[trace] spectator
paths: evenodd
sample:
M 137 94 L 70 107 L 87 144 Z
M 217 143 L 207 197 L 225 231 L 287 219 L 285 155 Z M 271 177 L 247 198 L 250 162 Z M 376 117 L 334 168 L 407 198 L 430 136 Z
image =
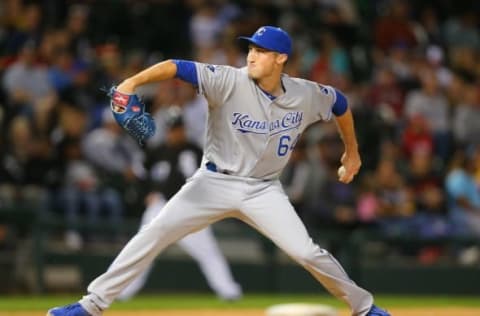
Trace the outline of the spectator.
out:
M 7 35 L 6 42 L 6 51 L 8 54 L 15 55 L 29 42 L 33 43 L 35 46 L 39 44 L 42 34 L 42 25 L 43 13 L 39 4 L 33 2 L 31 3 L 21 3 L 24 1 L 10 1 L 7 5 L 6 12 L 8 12 L 11 25 L 13 27 Z
M 123 204 L 120 195 L 115 189 L 102 185 L 92 165 L 83 157 L 80 140 L 76 139 L 66 139 L 62 146 L 63 151 L 62 155 L 66 158 L 64 185 L 61 196 L 61 201 L 66 221 L 69 227 L 65 234 L 65 241 L 67 246 L 73 250 L 79 250 L 83 245 L 83 239 L 76 229 L 80 223 L 82 218 L 81 214 L 86 213 L 87 222 L 91 227 L 99 224 L 101 217 L 101 211 L 105 211 L 108 215 L 109 224 L 115 229 L 119 229 L 121 224 L 124 211 Z M 91 240 L 95 234 L 89 234 L 88 236 Z
M 51 86 L 55 89 L 58 94 L 72 86 L 73 80 L 73 63 L 74 63 L 72 55 L 68 51 L 64 50 L 58 50 L 53 53 L 52 60 L 53 64 L 51 66 L 48 70 L 48 75 Z
M 366 97 L 366 102 L 368 106 L 373 108 L 379 115 L 387 125 L 394 127 L 396 129 L 403 116 L 404 97 L 405 93 L 399 84 L 392 70 L 385 66 L 377 68 L 374 74 L 374 82 L 369 88 Z
M 44 215 L 47 210 L 49 198 L 48 191 L 48 187 L 53 179 L 53 160 L 50 154 L 50 147 L 47 141 L 37 138 L 32 132 L 32 126 L 29 120 L 22 116 L 17 116 L 12 120 L 9 128 L 7 141 L 5 145 L 6 151 L 2 151 L 0 155 L 1 162 L 0 167 L 0 204 L 5 207 L 19 207 L 32 210 L 37 211 L 38 215 Z
M 222 28 L 222 24 L 218 14 L 218 8 L 212 1 L 200 2 L 199 6 L 193 8 L 194 12 L 190 21 L 190 34 L 194 49 L 194 50 L 199 57 L 210 55 L 210 52 L 215 49 L 218 43 Z
M 408 234 L 411 228 L 409 219 L 415 214 L 415 202 L 412 193 L 407 186 L 405 178 L 399 171 L 394 160 L 386 158 L 380 160 L 374 175 L 376 182 L 377 194 L 379 203 L 378 212 L 378 218 L 384 233 L 391 235 L 399 235 Z
M 313 66 L 310 76 L 311 79 L 320 83 L 327 84 L 335 84 L 336 77 L 348 76 L 350 72 L 350 62 L 347 54 L 344 48 L 340 46 L 333 34 L 326 32 L 321 35 L 320 52 Z
M 429 5 L 422 9 L 421 9 L 419 22 L 421 26 L 421 33 L 419 41 L 422 46 L 427 46 L 431 44 L 436 45 L 440 45 L 444 44 L 440 21 L 439 12 Z
M 376 21 L 374 32 L 375 32 L 375 46 L 387 53 L 394 45 L 403 45 L 408 48 L 413 48 L 417 43 L 417 39 L 409 17 L 409 5 L 407 1 L 401 0 L 390 2 L 388 9 L 387 14 Z
M 430 131 L 427 121 L 420 115 L 416 115 L 409 119 L 405 128 L 402 133 L 402 137 L 401 139 L 403 152 L 407 160 L 409 160 L 413 157 L 415 153 L 424 153 L 429 156 L 434 153 L 434 146 L 432 133 Z
M 116 186 L 135 181 L 137 177 L 141 175 L 143 155 L 138 146 L 132 138 L 128 137 L 117 123 L 114 118 L 110 108 L 105 108 L 103 112 L 103 122 L 102 126 L 91 131 L 85 137 L 82 148 L 86 158 L 106 177 L 111 178 L 106 182 L 116 183 Z
M 321 158 L 325 168 L 325 173 L 319 184 L 319 189 L 314 195 L 304 213 L 304 221 L 317 228 L 326 225 L 333 225 L 337 227 L 350 227 L 356 223 L 356 213 L 354 207 L 354 192 L 352 186 L 339 182 L 337 173 L 338 163 L 342 153 L 342 148 L 341 141 L 337 136 L 327 135 L 322 138 L 319 143 Z
M 449 214 L 450 220 L 453 226 L 454 233 L 458 235 L 467 235 L 480 237 L 480 194 L 475 176 L 478 171 L 478 163 L 480 156 L 478 147 L 477 147 L 466 152 L 461 150 L 457 151 L 452 159 L 450 168 L 446 177 L 445 182 L 449 206 Z
M 90 63 L 88 62 L 93 62 L 94 55 L 91 41 L 87 35 L 87 31 L 90 13 L 89 9 L 86 5 L 74 4 L 69 7 L 65 25 L 65 29 L 69 36 L 70 40 L 69 51 L 73 54 L 74 58 L 80 61 Z
M 361 178 L 362 182 L 356 201 L 357 218 L 361 223 L 365 224 L 369 224 L 376 223 L 380 214 L 380 199 L 377 191 L 378 191 L 374 176 L 370 171 Z
M 478 20 L 477 13 L 476 15 L 475 10 L 466 10 L 462 12 L 457 16 L 453 16 L 449 19 L 448 19 L 444 25 L 444 35 L 446 44 L 449 48 L 464 47 L 469 47 L 475 50 L 480 49 L 480 33 L 477 28 Z
M 54 91 L 48 79 L 47 71 L 45 67 L 36 64 L 36 49 L 33 42 L 27 42 L 21 49 L 18 60 L 7 69 L 3 78 L 3 83 L 11 110 L 15 114 L 19 113 L 33 117 L 36 111 L 39 111 L 38 105 L 45 100 L 50 104 L 53 104 Z
M 445 194 L 443 189 L 442 176 L 439 170 L 435 165 L 435 161 L 432 158 L 432 152 L 419 150 L 414 152 L 410 159 L 408 170 L 406 174 L 406 180 L 409 187 L 413 192 L 416 205 L 418 225 L 418 229 L 416 230 L 421 237 L 431 238 L 447 236 L 449 233 L 449 228 L 446 222 L 446 203 Z
M 117 193 L 119 200 L 122 195 L 124 203 L 131 209 L 136 209 L 141 202 L 140 189 L 137 184 L 138 180 L 143 177 L 143 169 L 142 165 L 143 157 L 143 153 L 136 142 L 122 130 L 115 120 L 110 108 L 105 108 L 103 112 L 103 121 L 101 126 L 90 131 L 83 140 L 82 149 L 86 159 L 90 163 L 94 166 L 101 177 L 103 187 L 109 188 Z
M 432 45 L 432 46 L 427 47 L 426 52 L 426 58 L 433 71 L 434 71 L 440 86 L 443 89 L 447 89 L 452 82 L 452 73 L 449 68 L 444 65 L 444 52 L 441 47 Z
M 462 75 L 466 80 L 471 82 L 475 81 L 478 77 L 478 73 L 477 66 L 478 63 L 477 58 L 477 51 L 469 47 L 454 47 L 449 51 L 450 67 Z
M 454 109 L 453 120 L 453 132 L 454 138 L 457 144 L 461 144 L 467 147 L 474 145 L 478 145 L 480 140 L 480 125 L 477 123 L 480 122 L 480 91 L 474 84 L 469 84 L 464 87 L 462 102 L 456 105 Z
M 449 155 L 451 148 L 451 133 L 450 129 L 449 112 L 450 111 L 448 101 L 446 97 L 439 88 L 437 79 L 435 75 L 430 69 L 421 74 L 421 89 L 410 92 L 407 96 L 405 106 L 405 116 L 409 119 L 419 115 L 423 117 L 428 125 L 433 134 L 434 147 L 435 153 L 445 163 Z

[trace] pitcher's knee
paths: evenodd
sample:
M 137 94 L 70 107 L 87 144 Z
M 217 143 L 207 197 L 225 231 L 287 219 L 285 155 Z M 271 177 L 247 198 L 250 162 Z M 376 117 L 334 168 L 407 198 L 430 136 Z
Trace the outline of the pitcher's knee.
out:
M 328 256 L 329 252 L 321 248 L 317 245 L 313 244 L 309 246 L 302 249 L 298 249 L 292 253 L 290 253 L 290 256 L 296 261 L 303 266 L 307 265 L 311 265 L 315 262 L 317 262 L 323 257 Z
M 167 238 L 170 240 L 174 240 L 176 241 L 185 235 L 190 231 L 185 225 L 181 225 L 176 221 L 169 221 L 161 219 L 157 217 L 145 225 L 141 227 L 139 233 L 144 235 L 148 235 L 155 239 L 162 239 Z

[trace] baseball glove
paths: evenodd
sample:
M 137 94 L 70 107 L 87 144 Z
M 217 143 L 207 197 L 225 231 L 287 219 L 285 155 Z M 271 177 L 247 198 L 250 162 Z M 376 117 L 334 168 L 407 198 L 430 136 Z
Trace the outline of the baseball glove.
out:
M 156 128 L 155 123 L 151 115 L 145 111 L 145 105 L 136 94 L 125 94 L 117 91 L 115 85 L 106 92 L 110 99 L 110 104 L 113 115 L 118 124 L 130 135 L 139 142 L 140 145 L 144 145 L 147 139 L 154 135 Z

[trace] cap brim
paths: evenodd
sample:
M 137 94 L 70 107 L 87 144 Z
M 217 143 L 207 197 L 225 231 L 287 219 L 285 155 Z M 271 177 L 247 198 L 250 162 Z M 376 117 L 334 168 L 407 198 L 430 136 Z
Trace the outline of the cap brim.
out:
M 253 39 L 253 38 L 245 36 L 240 36 L 236 38 L 239 40 L 244 40 L 249 42 L 259 47 L 272 51 L 275 51 L 271 49 L 262 45 Z

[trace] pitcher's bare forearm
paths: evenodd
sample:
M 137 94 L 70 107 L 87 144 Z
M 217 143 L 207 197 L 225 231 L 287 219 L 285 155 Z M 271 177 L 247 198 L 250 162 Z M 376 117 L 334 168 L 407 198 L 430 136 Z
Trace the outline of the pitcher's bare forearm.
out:
M 345 152 L 353 152 L 358 151 L 358 145 L 355 131 L 354 126 L 354 122 L 352 113 L 350 109 L 349 108 L 343 115 L 335 117 L 336 123 L 343 142 L 345 147 Z
M 165 80 L 170 79 L 175 77 L 177 71 L 177 67 L 175 63 L 171 60 L 165 60 L 167 61 L 160 62 L 128 78 L 121 83 L 116 89 L 121 92 L 130 94 L 134 93 L 135 89 L 139 86 L 146 84 Z
M 354 125 L 353 117 L 350 109 L 348 109 L 344 114 L 340 116 L 336 116 L 336 120 L 337 126 L 345 147 L 345 151 L 341 158 L 341 162 L 346 171 L 339 176 L 339 180 L 344 183 L 348 183 L 352 181 L 354 177 L 358 172 L 361 166 L 361 160 L 358 149 L 358 145 L 355 132 Z

